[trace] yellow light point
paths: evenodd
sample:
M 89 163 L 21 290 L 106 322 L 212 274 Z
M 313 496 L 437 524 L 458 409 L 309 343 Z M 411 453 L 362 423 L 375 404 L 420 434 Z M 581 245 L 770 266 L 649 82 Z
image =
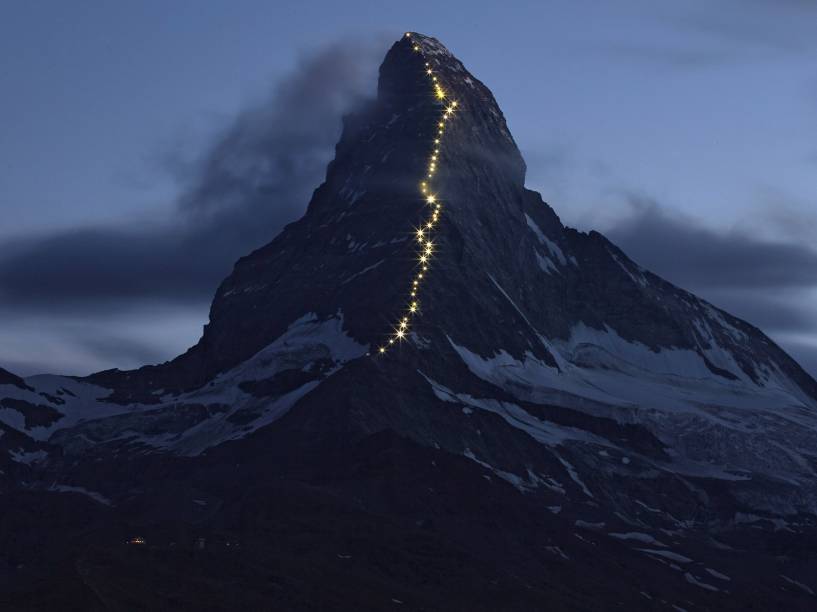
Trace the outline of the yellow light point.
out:
M 429 229 L 433 228 L 433 221 L 432 223 L 431 221 L 426 224 Z
M 404 330 L 407 328 L 407 324 L 405 321 L 401 321 L 400 326 L 400 330 Z
M 434 204 L 436 201 L 436 197 L 433 195 L 429 195 L 427 198 L 427 202 L 430 204 Z
M 382 354 L 386 352 L 386 348 L 381 346 L 379 349 L 379 353 Z
M 416 234 L 419 240 L 422 241 L 424 235 L 424 231 L 421 227 L 420 229 L 417 229 Z
M 425 254 L 429 256 L 432 254 L 433 250 L 433 244 L 429 241 L 426 245 L 425 250 Z
M 430 69 L 426 69 L 428 70 L 426 71 L 428 75 L 431 75 L 433 71 L 429 68 Z
M 438 138 L 434 140 L 435 145 L 436 144 L 439 144 L 440 143 L 440 139 Z
M 389 340 L 389 344 L 393 344 L 394 343 L 394 339 L 390 338 Z
M 411 33 L 410 32 L 406 32 L 405 35 L 405 36 L 410 38 L 411 37 Z
M 422 272 L 421 274 L 420 272 L 418 275 L 418 278 L 422 278 L 423 276 Z
M 437 98 L 442 100 L 443 99 L 445 98 L 445 93 L 442 89 L 438 89 L 436 92 L 436 94 Z
M 452 101 L 452 107 L 456 108 L 458 105 L 458 101 L 454 100 L 456 101 Z
M 402 329 L 398 329 L 395 333 L 395 337 L 398 339 L 403 339 L 405 336 L 405 331 Z
M 413 49 L 415 52 L 419 52 L 420 51 L 420 47 L 417 45 L 416 44 L 413 48 Z
M 409 309 L 412 313 L 416 312 L 417 308 L 417 302 L 412 302 Z

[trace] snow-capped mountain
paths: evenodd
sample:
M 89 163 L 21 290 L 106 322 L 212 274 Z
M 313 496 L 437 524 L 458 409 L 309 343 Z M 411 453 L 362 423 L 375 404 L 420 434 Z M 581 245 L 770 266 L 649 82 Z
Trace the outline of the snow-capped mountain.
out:
M 593 594 L 629 608 L 744 609 L 747 602 L 804 609 L 817 604 L 810 546 L 817 542 L 817 383 L 761 331 L 645 270 L 602 235 L 568 229 L 540 196 L 524 187 L 525 165 L 491 92 L 436 39 L 412 32 L 394 44 L 381 65 L 377 99 L 346 119 L 336 155 L 304 215 L 265 246 L 241 259 L 217 291 L 199 344 L 171 362 L 128 372 L 106 371 L 81 379 L 47 375 L 22 379 L 0 369 L 0 492 L 64 504 L 68 498 L 102 506 L 106 536 L 124 519 L 132 526 L 179 524 L 266 541 L 255 520 L 236 518 L 265 499 L 262 484 L 298 482 L 274 491 L 293 501 L 284 523 L 315 500 L 353 518 L 337 531 L 347 538 L 375 515 L 384 533 L 418 528 L 446 551 L 438 572 L 458 576 L 451 584 L 419 587 L 391 598 L 414 609 L 526 609 L 535 603 L 574 609 L 592 608 Z M 449 546 L 461 552 L 474 576 L 490 576 L 480 557 L 494 550 L 503 599 L 491 599 L 489 585 L 457 601 L 459 562 Z M 81 573 L 85 585 L 119 603 L 119 584 L 109 573 L 95 569 Z M 388 580 L 374 577 L 372 551 L 364 545 L 366 560 L 349 582 L 376 593 Z M 297 592 L 321 579 L 291 560 L 281 592 Z M 82 562 L 91 567 L 108 554 L 96 550 Z M 357 609 L 384 609 L 373 599 L 357 602 Z M 113 565 L 138 563 L 116 556 Z M 335 581 L 339 575 L 315 561 Z

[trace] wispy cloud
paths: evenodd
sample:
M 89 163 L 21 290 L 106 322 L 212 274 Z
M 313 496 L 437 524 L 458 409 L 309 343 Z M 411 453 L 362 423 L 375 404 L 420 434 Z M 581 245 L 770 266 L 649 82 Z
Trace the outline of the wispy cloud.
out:
M 182 181 L 182 190 L 169 223 L 80 227 L 47 235 L 25 236 L 0 244 L 0 300 L 4 310 L 0 335 L 10 340 L 0 347 L 0 363 L 21 360 L 19 350 L 9 350 L 14 328 L 22 317 L 40 317 L 51 325 L 63 318 L 119 316 L 122 324 L 138 305 L 196 305 L 203 313 L 217 285 L 238 258 L 272 239 L 284 225 L 303 213 L 312 191 L 321 182 L 340 132 L 342 116 L 375 91 L 376 69 L 384 48 L 380 42 L 362 43 L 358 41 L 341 40 L 302 56 L 298 65 L 262 100 L 236 114 L 192 161 L 168 150 L 161 162 Z M 80 332 L 66 331 L 63 341 L 74 346 L 77 363 L 71 372 L 87 372 L 105 357 L 115 365 L 133 365 L 134 357 L 149 358 L 158 354 L 119 335 L 114 327 L 90 341 Z M 45 356 L 38 366 L 46 368 L 50 362 Z M 51 354 L 43 344 L 43 356 Z

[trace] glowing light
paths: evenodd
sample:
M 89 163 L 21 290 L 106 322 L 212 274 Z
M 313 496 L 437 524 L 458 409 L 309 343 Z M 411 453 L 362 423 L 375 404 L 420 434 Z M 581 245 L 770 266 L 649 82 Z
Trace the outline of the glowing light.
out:
M 431 238 L 430 233 L 438 221 L 441 209 L 441 204 L 435 194 L 431 193 L 430 185 L 425 181 L 420 181 L 420 189 L 423 197 L 428 205 L 432 206 L 432 214 L 425 219 L 424 223 L 415 229 L 415 234 L 420 246 L 420 251 L 417 255 L 420 269 L 412 280 L 410 291 L 411 300 L 408 307 L 410 315 L 402 317 L 389 335 L 388 341 L 378 348 L 377 352 L 381 354 L 386 353 L 389 346 L 407 337 L 410 316 L 419 311 L 419 304 L 416 298 L 419 292 L 419 285 L 429 267 L 429 262 L 435 250 L 435 246 Z M 455 111 L 458 102 L 454 100 L 444 104 L 443 112 L 438 116 L 437 126 L 438 130 L 433 141 L 432 151 L 428 164 L 427 179 L 433 178 L 439 158 L 441 138 L 444 132 L 445 123 Z M 430 62 L 424 61 L 425 71 L 431 79 L 432 88 L 436 99 L 444 101 L 447 97 L 446 92 L 441 85 Z M 419 42 L 413 40 L 411 32 L 406 32 L 404 36 L 412 40 L 412 50 L 422 54 L 423 50 Z

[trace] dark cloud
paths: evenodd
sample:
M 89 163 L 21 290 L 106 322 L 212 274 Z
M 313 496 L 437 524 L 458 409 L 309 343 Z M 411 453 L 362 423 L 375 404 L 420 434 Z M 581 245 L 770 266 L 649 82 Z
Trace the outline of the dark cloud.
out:
M 810 0 L 723 0 L 719 2 L 704 2 L 693 8 L 684 11 L 680 19 L 682 24 L 720 41 L 730 42 L 746 48 L 754 48 L 777 54 L 799 53 L 817 48 L 817 39 L 813 34 L 813 25 L 817 15 L 817 3 Z
M 663 37 L 654 41 L 612 40 L 595 44 L 595 48 L 605 54 L 671 69 L 688 69 L 703 68 L 750 59 L 785 58 L 795 54 L 807 53 L 817 49 L 817 38 L 813 34 L 813 25 L 817 19 L 817 2 L 809 0 L 699 0 L 685 3 L 647 3 L 640 9 L 639 16 L 646 16 L 664 25 L 668 29 Z
M 0 363 L 24 375 L 50 371 L 79 375 L 110 367 L 129 368 L 168 359 L 196 340 L 216 286 L 229 272 L 236 259 L 271 240 L 285 226 L 304 211 L 312 192 L 321 182 L 340 132 L 342 115 L 375 91 L 376 68 L 386 46 L 383 40 L 364 42 L 340 41 L 302 56 L 294 71 L 273 86 L 269 94 L 223 122 L 221 129 L 192 156 L 183 141 L 150 160 L 179 183 L 179 193 L 169 223 L 83 227 L 43 235 L 23 236 L 0 245 Z
M 374 92 L 377 62 L 382 53 L 382 45 L 343 41 L 303 56 L 294 72 L 273 87 L 271 95 L 239 113 L 191 164 L 171 152 L 164 158 L 168 170 L 184 180 L 174 219 L 170 224 L 79 228 L 43 236 L 24 237 L 0 246 L 0 298 L 6 306 L 13 304 L 56 314 L 83 308 L 101 312 L 131 305 L 134 299 L 189 303 L 209 300 L 216 286 L 237 258 L 270 240 L 287 223 L 298 217 L 305 208 L 311 192 L 321 181 L 341 129 L 341 116 L 352 109 L 361 98 Z
M 757 239 L 745 231 L 720 232 L 706 227 L 688 218 L 670 215 L 654 201 L 640 196 L 630 196 L 631 212 L 606 233 L 634 259 L 680 286 L 702 290 L 753 289 L 782 290 L 817 286 L 817 251 L 797 243 L 770 242 Z

